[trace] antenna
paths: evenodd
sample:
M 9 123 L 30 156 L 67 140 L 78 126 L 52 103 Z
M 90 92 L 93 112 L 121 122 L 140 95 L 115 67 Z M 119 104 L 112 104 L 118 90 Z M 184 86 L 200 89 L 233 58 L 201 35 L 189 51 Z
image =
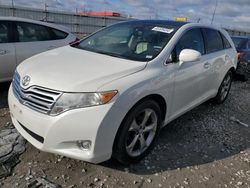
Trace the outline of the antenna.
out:
M 211 22 L 211 26 L 213 23 L 216 11 L 218 4 L 218 0 L 216 0 L 216 4 L 214 10 Z

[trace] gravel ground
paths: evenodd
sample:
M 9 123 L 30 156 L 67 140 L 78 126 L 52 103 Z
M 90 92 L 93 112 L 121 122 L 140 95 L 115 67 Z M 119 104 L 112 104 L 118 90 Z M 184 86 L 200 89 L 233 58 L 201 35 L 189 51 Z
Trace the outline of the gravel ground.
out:
M 151 154 L 138 164 L 127 166 L 123 166 L 113 160 L 108 161 L 104 163 L 96 165 L 51 154 L 39 151 L 27 142 L 27 150 L 20 157 L 20 162 L 13 171 L 12 175 L 4 179 L 0 180 L 2 187 L 22 187 L 26 186 L 28 182 L 32 181 L 37 177 L 45 177 L 49 180 L 67 188 L 80 187 L 143 187 L 147 188 L 152 187 L 186 188 L 221 187 L 239 187 L 250 188 L 250 125 L 250 93 L 250 83 L 237 82 L 233 83 L 231 92 L 226 102 L 222 105 L 213 105 L 210 101 L 203 104 L 174 121 L 163 129 L 158 140 L 155 148 Z M 10 119 L 7 104 L 7 92 L 8 84 L 4 84 L 0 86 L 0 130 L 10 126 Z

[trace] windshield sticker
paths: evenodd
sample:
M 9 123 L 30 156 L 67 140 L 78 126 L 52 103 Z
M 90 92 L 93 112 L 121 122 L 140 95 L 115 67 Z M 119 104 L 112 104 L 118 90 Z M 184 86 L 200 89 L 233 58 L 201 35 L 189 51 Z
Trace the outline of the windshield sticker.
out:
M 157 27 L 155 27 L 151 30 L 156 31 L 170 34 L 171 33 L 175 30 L 173 28 L 169 29 L 170 28 Z
M 147 55 L 146 58 L 148 59 L 152 59 L 153 56 L 151 55 Z

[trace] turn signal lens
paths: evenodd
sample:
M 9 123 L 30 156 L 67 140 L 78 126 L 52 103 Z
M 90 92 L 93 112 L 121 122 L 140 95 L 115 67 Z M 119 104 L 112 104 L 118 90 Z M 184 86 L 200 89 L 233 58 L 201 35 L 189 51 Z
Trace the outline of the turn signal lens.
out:
M 99 94 L 100 98 L 102 104 L 105 104 L 109 102 L 109 101 L 119 92 L 115 90 L 113 91 L 103 92 Z

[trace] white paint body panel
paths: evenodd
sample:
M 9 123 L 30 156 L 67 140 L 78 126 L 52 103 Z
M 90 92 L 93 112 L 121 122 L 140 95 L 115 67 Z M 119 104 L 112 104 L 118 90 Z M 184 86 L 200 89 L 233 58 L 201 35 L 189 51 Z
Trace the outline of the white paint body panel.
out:
M 230 68 L 236 68 L 236 51 L 234 47 L 233 48 L 201 56 L 199 61 L 193 62 L 187 62 L 182 64 L 176 63 L 165 64 L 173 48 L 178 40 L 187 29 L 195 27 L 202 27 L 198 24 L 188 24 L 181 27 L 162 51 L 155 59 L 150 62 L 138 62 L 127 60 L 117 58 L 68 47 L 61 48 L 35 56 L 25 61 L 17 69 L 21 77 L 28 75 L 32 78 L 30 85 L 36 85 L 60 91 L 75 92 L 88 92 L 118 90 L 119 92 L 108 104 L 94 107 L 71 110 L 54 117 L 36 112 L 20 104 L 14 96 L 11 87 L 9 91 L 9 105 L 13 123 L 20 133 L 30 142 L 39 149 L 95 163 L 101 162 L 110 158 L 112 154 L 112 149 L 116 133 L 123 119 L 129 110 L 139 101 L 148 95 L 157 94 L 165 99 L 167 106 L 167 110 L 163 126 L 172 120 L 191 109 L 216 95 L 223 78 Z M 92 140 L 92 148 L 88 151 L 84 151 L 79 148 L 75 144 L 77 140 Z M 20 125 L 20 123 L 30 130 L 44 138 L 44 144 L 40 143 L 30 136 Z M 231 44 L 232 42 L 228 35 L 225 34 Z

